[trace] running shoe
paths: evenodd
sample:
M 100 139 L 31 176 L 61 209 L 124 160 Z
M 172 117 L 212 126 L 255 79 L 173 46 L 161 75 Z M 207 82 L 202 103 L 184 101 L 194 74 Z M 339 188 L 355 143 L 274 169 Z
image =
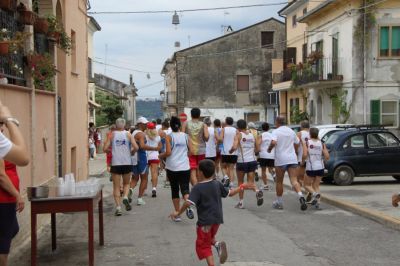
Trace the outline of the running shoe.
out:
M 228 176 L 224 176 L 221 181 L 221 183 L 222 183 L 224 187 L 229 188 L 231 184 L 230 180 Z
M 244 205 L 242 201 L 241 203 L 240 200 L 235 206 L 235 208 L 242 209 L 244 209 Z
M 317 204 L 313 206 L 315 210 L 323 210 L 318 202 Z
M 226 262 L 227 258 L 227 250 L 226 243 L 223 241 L 219 242 L 218 242 L 214 245 L 217 251 L 218 257 L 219 255 L 220 264 L 224 264 Z
M 130 187 L 128 194 L 128 199 L 129 203 L 132 203 L 133 191 L 132 187 L 131 189 Z
M 282 210 L 283 208 L 283 204 L 277 200 L 276 200 L 272 203 L 272 207 L 275 209 Z
M 144 200 L 142 198 L 138 198 L 137 203 L 137 205 L 142 206 L 140 205 L 145 205 L 146 204 Z
M 320 198 L 321 197 L 319 193 L 316 193 L 312 198 L 311 205 L 316 205 L 318 202 Z
M 154 188 L 152 191 L 152 198 L 156 198 L 157 196 L 157 192 Z
M 302 198 L 301 196 L 299 200 L 301 205 L 301 210 L 303 211 L 307 210 L 307 206 L 305 198 L 302 196 Z
M 186 210 L 186 216 L 190 219 L 194 219 L 194 213 L 192 208 L 190 207 L 189 206 Z
M 268 185 L 264 185 L 260 187 L 260 189 L 268 191 L 270 190 L 270 187 Z
M 306 201 L 307 203 L 311 203 L 312 201 L 312 193 L 308 192 L 307 196 L 306 197 Z
M 122 214 L 122 212 L 121 207 L 117 207 L 115 212 L 115 216 L 121 216 Z
M 258 172 L 255 172 L 255 181 L 258 182 L 259 181 L 259 177 Z
M 129 202 L 128 198 L 123 198 L 123 203 L 125 207 L 126 211 L 130 211 L 132 208 Z
M 181 222 L 182 220 L 180 216 L 178 216 L 174 218 L 173 221 L 176 222 Z
M 262 190 L 259 190 L 256 192 L 257 206 L 261 206 L 262 205 L 264 200 L 263 199 L 263 194 Z

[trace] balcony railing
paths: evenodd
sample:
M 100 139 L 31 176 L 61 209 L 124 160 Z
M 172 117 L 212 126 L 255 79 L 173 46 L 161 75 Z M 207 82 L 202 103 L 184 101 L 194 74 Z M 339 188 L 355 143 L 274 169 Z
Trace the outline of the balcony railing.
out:
M 290 69 L 286 69 L 278 73 L 273 73 L 273 84 L 281 83 L 284 82 L 291 81 L 292 77 L 292 74 Z
M 341 58 L 324 58 L 317 60 L 312 64 L 299 69 L 294 73 L 292 75 L 292 79 L 295 85 L 299 86 L 314 82 L 327 81 L 342 81 L 343 77 L 341 71 Z
M 171 105 L 176 104 L 177 102 L 176 92 L 167 92 L 166 95 L 166 104 Z

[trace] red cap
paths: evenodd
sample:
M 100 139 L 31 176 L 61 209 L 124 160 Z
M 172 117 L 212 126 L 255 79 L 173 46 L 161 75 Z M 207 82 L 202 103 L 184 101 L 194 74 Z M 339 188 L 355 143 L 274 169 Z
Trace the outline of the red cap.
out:
M 147 129 L 155 129 L 156 127 L 156 125 L 154 123 L 150 122 L 148 123 L 147 124 Z
M 179 116 L 179 119 L 184 122 L 185 121 L 187 120 L 187 115 L 185 113 L 181 113 Z

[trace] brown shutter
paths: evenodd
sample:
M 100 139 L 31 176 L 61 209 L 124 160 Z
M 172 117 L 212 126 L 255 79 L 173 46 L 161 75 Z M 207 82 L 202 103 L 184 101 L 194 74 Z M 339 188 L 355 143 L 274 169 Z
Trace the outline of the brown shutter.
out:
M 247 75 L 238 75 L 237 78 L 237 91 L 249 91 L 249 76 Z

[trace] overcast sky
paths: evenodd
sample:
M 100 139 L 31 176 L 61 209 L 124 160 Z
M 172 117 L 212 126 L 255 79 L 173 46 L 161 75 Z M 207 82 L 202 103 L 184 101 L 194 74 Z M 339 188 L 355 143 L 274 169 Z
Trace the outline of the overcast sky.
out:
M 143 71 L 143 73 L 113 67 L 95 63 L 95 73 L 101 73 L 123 82 L 129 83 L 129 74 L 133 74 L 135 84 L 139 91 L 139 97 L 157 97 L 164 86 L 162 82 L 163 78 L 160 74 L 164 62 L 176 51 L 174 44 L 178 40 L 181 44 L 181 49 L 187 48 L 189 44 L 192 46 L 209 40 L 221 36 L 221 25 L 231 25 L 234 31 L 272 17 L 278 18 L 277 11 L 285 5 L 276 6 L 197 12 L 186 12 L 180 14 L 180 23 L 176 30 L 172 23 L 172 14 L 131 14 L 93 15 L 103 29 L 95 34 L 94 41 L 95 51 L 94 60 L 120 67 Z M 288 2 L 284 0 L 203 0 L 199 1 L 189 0 L 120 0 L 116 1 L 98 0 L 91 0 L 92 11 L 127 11 L 162 10 L 175 10 L 259 4 Z M 150 79 L 146 76 L 150 73 Z M 147 86 L 156 83 L 155 85 Z

